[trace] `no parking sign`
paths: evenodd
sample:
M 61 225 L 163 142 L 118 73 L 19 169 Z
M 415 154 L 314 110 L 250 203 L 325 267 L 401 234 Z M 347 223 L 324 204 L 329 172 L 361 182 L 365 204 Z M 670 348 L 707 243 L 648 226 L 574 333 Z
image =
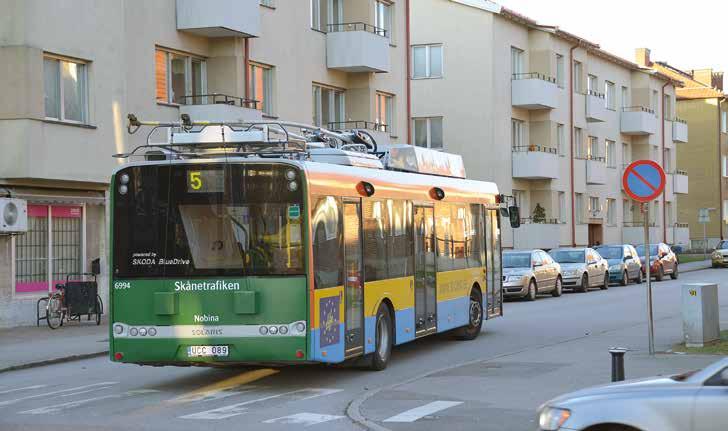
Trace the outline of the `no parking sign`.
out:
M 632 163 L 625 169 L 622 180 L 625 192 L 633 199 L 640 202 L 648 202 L 653 200 L 659 196 L 663 191 L 665 186 L 666 178 L 664 171 L 661 166 L 654 161 L 650 160 L 639 160 Z

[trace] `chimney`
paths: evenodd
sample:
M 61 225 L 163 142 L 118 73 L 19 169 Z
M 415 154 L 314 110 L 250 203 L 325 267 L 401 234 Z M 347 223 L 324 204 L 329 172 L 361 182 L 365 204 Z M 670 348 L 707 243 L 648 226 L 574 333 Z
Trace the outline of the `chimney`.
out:
M 713 73 L 712 69 L 698 69 L 691 72 L 693 79 L 707 86 L 714 87 L 714 82 Z
M 723 92 L 723 72 L 713 72 L 712 81 L 712 86 L 722 92 Z
M 651 67 L 652 63 L 650 59 L 650 49 L 646 48 L 637 48 L 635 51 L 635 60 L 638 65 L 642 67 Z

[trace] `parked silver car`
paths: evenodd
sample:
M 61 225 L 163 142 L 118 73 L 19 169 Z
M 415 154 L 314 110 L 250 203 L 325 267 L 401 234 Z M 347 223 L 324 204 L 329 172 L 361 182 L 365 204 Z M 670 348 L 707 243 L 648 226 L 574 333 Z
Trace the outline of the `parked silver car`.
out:
M 609 264 L 599 253 L 590 248 L 558 248 L 550 251 L 549 253 L 553 259 L 561 265 L 563 281 L 563 287 L 569 288 L 583 292 L 587 292 L 589 288 L 596 287 L 603 289 L 608 289 L 609 285 Z
M 728 240 L 723 240 L 718 243 L 716 247 L 711 256 L 712 263 L 712 267 L 715 268 L 723 266 L 728 266 Z
M 544 250 L 536 250 L 508 251 L 503 253 L 503 292 L 505 297 L 512 297 L 525 298 L 533 302 L 539 293 L 551 293 L 555 298 L 562 295 L 562 279 L 560 265 L 553 260 Z
M 728 430 L 728 358 L 719 361 L 701 370 L 668 377 L 656 377 L 622 382 L 590 388 L 563 395 L 547 402 L 539 408 L 539 428 L 543 431 L 580 431 L 585 430 L 628 431 L 719 431 Z

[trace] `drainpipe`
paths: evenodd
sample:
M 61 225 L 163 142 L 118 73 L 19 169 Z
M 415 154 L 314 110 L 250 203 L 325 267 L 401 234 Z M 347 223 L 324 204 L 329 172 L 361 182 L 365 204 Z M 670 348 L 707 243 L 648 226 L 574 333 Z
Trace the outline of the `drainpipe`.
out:
M 722 128 L 721 121 L 721 103 L 727 99 L 723 97 L 721 98 L 717 98 L 717 107 L 718 125 L 717 129 L 718 145 L 717 145 L 719 169 L 718 168 L 719 196 L 719 218 L 718 222 L 719 226 L 719 235 L 721 240 L 724 240 L 723 217 L 724 219 L 723 196 L 723 189 L 722 185 L 723 179 L 722 153 L 721 149 L 722 145 L 721 140 L 722 136 L 721 135 Z
M 571 232 L 572 246 L 576 247 L 575 216 L 575 197 L 574 174 L 574 104 L 573 100 L 574 94 L 574 50 L 580 46 L 578 44 L 571 47 L 569 53 L 569 71 L 569 91 L 570 133 L 570 182 L 571 204 Z
M 244 70 L 243 74 L 244 80 L 244 89 L 243 93 L 245 99 L 249 99 L 250 85 L 249 86 L 250 54 L 250 38 L 244 38 Z
M 665 164 L 665 100 L 664 96 L 666 87 L 671 84 L 669 80 L 662 86 L 661 91 L 661 113 L 663 117 L 661 121 L 661 136 L 662 158 L 662 166 L 664 170 Z M 664 189 L 662 194 L 663 232 L 663 242 L 667 243 L 666 208 L 666 192 Z
M 411 122 L 411 60 L 410 37 L 410 0 L 406 0 L 405 4 L 406 24 L 406 40 L 405 45 L 406 53 L 405 57 L 407 62 L 406 67 L 406 91 L 407 105 L 406 109 L 407 111 L 407 144 L 413 144 L 411 136 L 411 130 L 412 126 Z

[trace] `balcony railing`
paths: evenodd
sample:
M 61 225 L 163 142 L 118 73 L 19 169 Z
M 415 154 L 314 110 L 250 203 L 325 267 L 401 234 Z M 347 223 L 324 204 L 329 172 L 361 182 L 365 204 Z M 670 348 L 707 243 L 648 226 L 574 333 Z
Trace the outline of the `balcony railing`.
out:
M 516 73 L 512 74 L 512 80 L 533 79 L 537 79 L 545 81 L 556 84 L 556 78 L 537 72 L 528 72 L 526 73 Z
M 629 107 L 623 107 L 622 110 L 624 112 L 643 112 L 650 113 L 654 115 L 655 114 L 654 110 L 651 109 L 643 106 L 631 106 Z
M 605 95 L 602 93 L 598 92 L 594 90 L 587 90 L 587 93 L 585 94 L 603 99 L 605 98 Z
M 688 172 L 684 170 L 675 170 L 675 174 L 678 175 L 683 175 L 687 176 L 688 174 Z
M 554 225 L 561 224 L 561 222 L 556 218 L 548 218 L 540 219 L 536 221 L 532 217 L 529 217 L 525 218 L 521 218 L 521 224 L 543 224 Z
M 389 132 L 389 125 L 375 122 L 367 121 L 347 121 L 343 122 L 332 122 L 328 123 L 329 129 L 333 130 L 356 129 L 361 129 L 385 132 Z
M 606 163 L 606 158 L 602 156 L 588 155 L 584 158 L 587 160 L 595 161 L 597 162 Z
M 628 222 L 630 221 L 626 221 L 622 223 L 624 227 L 644 227 L 644 222 L 640 221 L 636 221 Z M 656 223 L 654 222 L 649 222 L 648 226 L 651 227 L 656 227 Z
M 684 120 L 677 117 L 676 117 L 671 121 L 680 123 L 685 124 L 687 125 L 687 121 Z
M 529 145 L 525 146 L 516 146 L 512 147 L 512 152 L 541 152 L 551 154 L 557 154 L 557 150 L 556 148 L 538 145 Z
M 176 102 L 181 105 L 196 105 L 221 104 L 253 109 L 257 109 L 259 101 L 230 95 L 215 93 L 210 94 L 194 95 L 182 96 L 177 98 Z
M 328 24 L 327 28 L 328 32 L 334 33 L 335 32 L 363 31 L 378 35 L 384 37 L 388 36 L 387 30 L 373 25 L 361 22 L 353 22 L 351 23 Z

